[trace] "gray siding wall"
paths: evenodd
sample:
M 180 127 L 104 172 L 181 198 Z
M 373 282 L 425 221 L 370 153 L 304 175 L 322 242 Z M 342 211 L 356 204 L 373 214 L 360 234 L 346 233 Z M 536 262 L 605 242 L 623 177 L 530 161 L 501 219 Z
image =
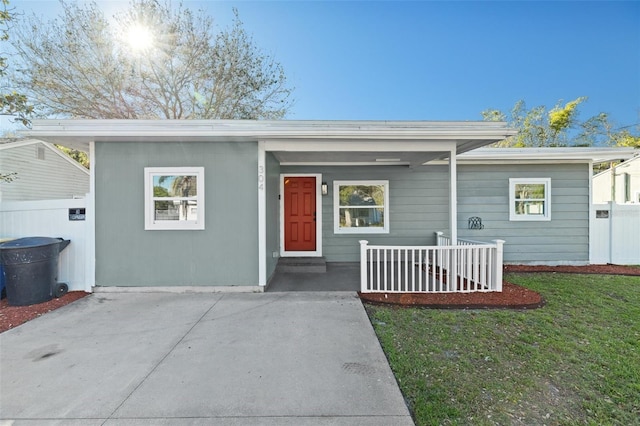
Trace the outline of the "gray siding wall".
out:
M 89 174 L 68 161 L 41 143 L 2 149 L 0 153 L 0 170 L 4 173 L 18 172 L 17 179 L 10 183 L 0 183 L 0 201 L 20 201 L 58 199 L 70 199 L 74 196 L 85 196 L 89 191 Z M 44 159 L 38 159 L 37 154 L 38 146 L 44 150 Z
M 279 215 L 279 186 L 280 166 L 278 162 L 272 154 L 268 152 L 266 154 L 266 210 L 266 263 L 267 269 L 266 273 L 267 281 L 275 271 L 279 254 L 280 220 Z
M 258 285 L 257 178 L 257 143 L 100 143 L 95 146 L 96 200 L 96 283 L 101 286 L 183 286 L 190 285 L 215 286 Z M 144 167 L 164 167 L 205 167 L 205 230 L 179 231 L 144 231 Z
M 323 254 L 328 261 L 341 262 L 359 262 L 360 249 L 359 240 L 367 240 L 370 244 L 405 245 L 435 245 L 435 232 L 448 227 L 448 207 L 449 199 L 448 166 L 435 166 L 418 169 L 393 166 L 314 167 L 301 167 L 288 166 L 280 168 L 282 173 L 322 173 L 322 181 L 328 183 L 329 194 L 322 197 L 323 215 Z M 389 196 L 390 234 L 334 234 L 333 215 L 333 180 L 389 180 Z
M 506 241 L 504 248 L 504 260 L 508 263 L 589 263 L 589 190 L 590 168 L 588 164 L 563 164 L 523 165 L 458 165 L 458 221 L 459 237 L 483 241 L 502 239 Z M 551 178 L 551 221 L 509 221 L 509 178 Z M 473 216 L 481 217 L 485 229 L 479 230 L 468 230 L 468 219 Z
M 504 258 L 507 263 L 587 263 L 589 259 L 589 164 L 517 165 L 458 165 L 458 237 L 488 242 L 495 239 L 506 240 Z M 353 262 L 359 260 L 359 240 L 364 239 L 372 244 L 401 245 L 435 245 L 434 232 L 448 230 L 449 189 L 448 180 L 448 165 L 435 165 L 417 169 L 402 167 L 282 167 L 281 173 L 322 173 L 322 180 L 329 184 L 329 194 L 323 197 L 323 253 L 328 261 L 342 261 Z M 333 231 L 333 180 L 375 180 L 389 180 L 390 202 L 390 234 L 335 235 Z M 551 178 L 551 221 L 509 221 L 509 178 Z M 468 230 L 468 219 L 473 216 L 482 217 L 483 230 Z

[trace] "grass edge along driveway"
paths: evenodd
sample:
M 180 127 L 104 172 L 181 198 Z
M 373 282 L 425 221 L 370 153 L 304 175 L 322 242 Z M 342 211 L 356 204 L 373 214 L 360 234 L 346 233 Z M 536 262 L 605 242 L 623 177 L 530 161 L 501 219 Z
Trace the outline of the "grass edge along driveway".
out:
M 558 424 L 640 425 L 640 277 L 537 273 L 533 274 L 506 274 L 505 279 L 539 292 L 548 301 L 544 308 L 527 311 L 499 310 L 439 310 L 366 305 L 367 312 L 414 417 L 417 425 L 447 424 L 502 425 Z

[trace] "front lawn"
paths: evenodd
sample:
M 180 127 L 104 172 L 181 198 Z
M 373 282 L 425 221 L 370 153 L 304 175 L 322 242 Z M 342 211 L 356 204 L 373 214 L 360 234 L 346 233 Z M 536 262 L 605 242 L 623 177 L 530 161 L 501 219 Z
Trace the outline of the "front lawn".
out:
M 418 425 L 444 424 L 551 425 L 559 424 L 640 425 L 640 277 L 539 273 L 535 274 L 507 274 L 504 279 L 540 292 L 547 302 L 544 308 L 528 311 L 498 310 L 438 310 L 374 306 L 366 307 L 376 332 Z

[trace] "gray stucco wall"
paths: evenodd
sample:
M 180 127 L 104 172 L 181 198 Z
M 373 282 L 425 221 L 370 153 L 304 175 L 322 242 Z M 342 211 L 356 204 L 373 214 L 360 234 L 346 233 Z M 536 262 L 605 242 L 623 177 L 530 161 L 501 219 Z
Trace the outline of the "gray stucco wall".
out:
M 360 249 L 359 240 L 367 240 L 370 244 L 405 245 L 435 245 L 435 231 L 448 228 L 448 209 L 449 197 L 448 166 L 435 166 L 418 169 L 394 166 L 310 167 L 285 166 L 281 168 L 281 173 L 322 173 L 322 181 L 328 183 L 329 194 L 322 197 L 323 215 L 323 254 L 328 261 L 341 262 L 359 262 Z M 334 234 L 333 219 L 333 180 L 389 180 L 389 204 L 390 230 L 389 234 Z
M 257 143 L 101 143 L 97 142 L 95 147 L 96 201 L 96 284 L 102 286 L 233 286 L 258 284 L 257 177 Z M 205 230 L 179 231 L 144 231 L 144 167 L 164 167 L 205 167 Z
M 504 260 L 508 263 L 589 263 L 589 191 L 590 169 L 589 164 L 551 164 L 539 165 L 516 164 L 512 165 L 458 165 L 458 221 L 459 237 L 483 241 L 502 239 L 506 241 L 504 248 Z M 509 178 L 551 178 L 551 221 L 509 221 Z M 468 219 L 472 216 L 482 217 L 483 230 L 468 230 Z

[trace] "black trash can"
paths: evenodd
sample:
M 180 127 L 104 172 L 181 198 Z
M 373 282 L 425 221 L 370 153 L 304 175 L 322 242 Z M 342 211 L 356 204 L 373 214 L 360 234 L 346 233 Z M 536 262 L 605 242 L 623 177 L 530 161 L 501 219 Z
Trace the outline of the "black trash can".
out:
M 46 302 L 55 297 L 60 297 L 68 292 L 68 286 L 64 283 L 57 283 L 58 273 L 58 262 L 59 254 L 71 241 L 60 238 L 38 237 L 27 237 L 0 244 L 0 261 L 3 270 L 8 304 L 12 306 L 23 306 Z

